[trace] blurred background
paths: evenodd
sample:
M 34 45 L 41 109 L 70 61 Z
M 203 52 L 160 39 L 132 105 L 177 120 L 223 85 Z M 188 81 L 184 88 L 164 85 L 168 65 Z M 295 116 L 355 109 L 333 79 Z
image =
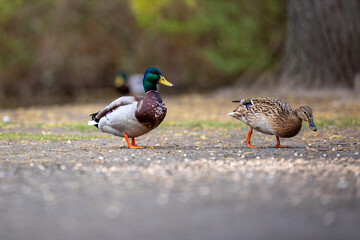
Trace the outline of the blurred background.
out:
M 114 80 L 119 71 L 125 72 L 129 75 L 136 73 L 143 74 L 146 68 L 153 66 L 160 68 L 168 80 L 178 86 L 170 92 L 180 94 L 188 91 L 207 92 L 232 86 L 265 88 L 283 86 L 299 86 L 310 89 L 344 88 L 354 90 L 359 89 L 360 57 L 360 3 L 356 0 L 228 0 L 224 1 L 212 0 L 110 0 L 106 1 L 86 0 L 0 0 L 0 107 L 12 107 L 90 101 L 105 96 L 112 98 L 119 95 L 114 89 Z M 168 89 L 163 88 L 165 94 Z

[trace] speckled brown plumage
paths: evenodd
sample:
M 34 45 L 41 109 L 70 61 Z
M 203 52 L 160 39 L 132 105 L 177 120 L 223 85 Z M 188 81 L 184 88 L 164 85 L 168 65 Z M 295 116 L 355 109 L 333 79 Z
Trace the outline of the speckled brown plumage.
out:
M 312 109 L 307 106 L 302 106 L 294 110 L 288 103 L 282 100 L 266 97 L 258 97 L 260 98 L 245 99 L 238 101 L 240 105 L 228 116 L 232 116 L 237 119 L 242 121 L 250 127 L 247 143 L 250 145 L 250 138 L 253 129 L 263 133 L 272 135 L 276 135 L 278 140 L 277 146 L 280 146 L 280 141 L 278 137 L 289 138 L 297 135 L 301 129 L 303 119 L 309 123 L 310 129 L 316 131 L 316 127 L 313 122 L 312 117 Z
M 164 119 L 166 115 L 167 111 L 166 105 L 163 102 L 161 97 L 157 91 L 152 90 L 146 93 L 145 97 L 142 102 L 138 109 L 135 113 L 135 116 L 138 121 L 145 126 L 150 129 L 153 129 L 157 127 Z

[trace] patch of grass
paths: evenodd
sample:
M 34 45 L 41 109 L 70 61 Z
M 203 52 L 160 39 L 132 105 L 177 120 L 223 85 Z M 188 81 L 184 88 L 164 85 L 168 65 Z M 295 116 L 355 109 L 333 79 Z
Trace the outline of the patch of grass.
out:
M 197 128 L 206 129 L 230 129 L 235 128 L 239 129 L 239 128 L 243 129 L 248 127 L 246 125 L 239 122 L 233 121 L 234 122 L 227 121 L 229 122 L 213 121 L 203 120 L 200 120 L 196 121 L 167 121 L 163 122 L 160 126 L 164 128 L 173 127 L 179 127 L 189 129 Z
M 40 129 L 47 130 L 45 129 L 60 128 L 64 128 L 68 130 L 68 131 L 72 131 L 87 132 L 96 132 L 99 130 L 93 126 L 86 125 L 88 124 L 86 123 L 63 123 L 61 124 L 37 124 L 32 127 L 35 128 Z
M 93 132 L 97 132 L 99 130 L 93 126 L 88 126 L 86 122 L 82 123 L 66 123 L 54 124 L 38 123 L 31 125 L 13 122 L 0 122 L 0 128 L 5 129 L 24 127 L 36 129 L 47 130 L 57 128 L 64 128 L 69 131 L 77 131 L 85 133 Z
M 11 122 L 0 122 L 0 128 L 8 128 L 15 125 L 15 123 L 10 121 Z
M 314 120 L 317 127 L 327 127 L 331 126 L 340 127 L 359 126 L 360 124 L 360 118 L 355 117 L 351 116 L 339 116 L 335 117 L 319 117 Z
M 86 123 L 69 123 L 65 124 L 60 124 L 59 127 L 63 127 L 71 131 L 89 132 L 95 132 L 99 131 L 96 127 L 92 126 L 90 126 Z
M 0 133 L 0 140 L 30 140 L 51 141 L 64 141 L 73 140 L 71 141 L 80 140 L 96 139 L 100 137 L 98 136 L 89 136 L 73 135 L 53 134 L 34 134 L 23 132 L 8 132 L 4 133 Z

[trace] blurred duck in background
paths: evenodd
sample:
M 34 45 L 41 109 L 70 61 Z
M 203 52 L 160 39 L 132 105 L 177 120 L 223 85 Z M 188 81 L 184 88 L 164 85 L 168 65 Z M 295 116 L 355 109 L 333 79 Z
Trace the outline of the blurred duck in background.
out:
M 143 83 L 143 75 L 141 74 L 131 74 L 129 77 L 126 72 L 120 71 L 117 75 L 114 81 L 114 85 L 115 87 L 121 95 L 131 95 L 136 96 L 141 95 L 142 97 L 145 93 Z

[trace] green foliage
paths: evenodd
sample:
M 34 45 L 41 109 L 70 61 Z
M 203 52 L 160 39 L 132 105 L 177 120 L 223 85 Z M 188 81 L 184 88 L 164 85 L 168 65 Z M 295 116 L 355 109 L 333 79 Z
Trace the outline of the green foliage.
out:
M 23 0 L 14 0 L 10 1 L 6 0 L 0 0 L 0 22 L 3 23 L 7 23 L 11 18 L 11 17 L 18 8 L 23 4 Z
M 186 34 L 192 41 L 195 46 L 195 54 L 200 57 L 209 62 L 216 68 L 226 74 L 232 74 L 241 72 L 247 70 L 261 70 L 269 66 L 274 64 L 274 53 L 283 43 L 284 25 L 285 1 L 224 1 L 210 0 L 205 2 L 198 0 L 184 0 L 180 1 L 170 0 L 147 1 L 145 0 L 132 0 L 132 5 L 137 19 L 140 25 L 146 28 L 159 33 L 176 34 L 181 35 Z
M 20 41 L 10 32 L 6 30 L 11 24 L 11 22 L 13 15 L 22 5 L 23 1 L 19 0 L 10 1 L 4 0 L 0 0 L 0 70 L 5 63 L 7 59 L 11 58 L 11 54 L 15 54 L 19 51 L 24 50 L 24 48 Z

